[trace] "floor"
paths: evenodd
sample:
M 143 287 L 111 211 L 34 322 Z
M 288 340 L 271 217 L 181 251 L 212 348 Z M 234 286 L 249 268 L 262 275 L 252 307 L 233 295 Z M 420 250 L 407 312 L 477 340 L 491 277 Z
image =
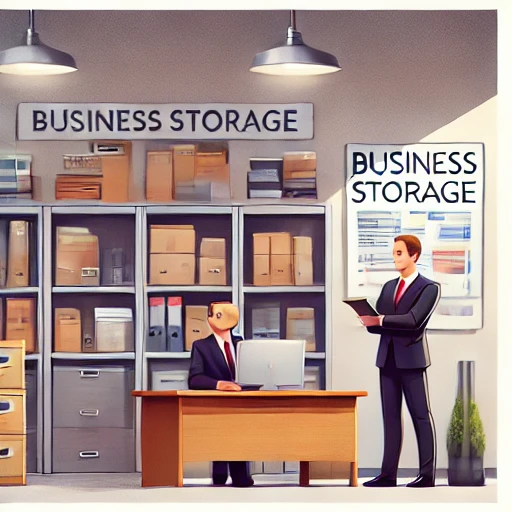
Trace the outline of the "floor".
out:
M 254 477 L 256 485 L 248 489 L 233 488 L 228 485 L 223 487 L 211 487 L 209 479 L 184 479 L 185 488 L 140 488 L 141 478 L 139 473 L 133 474 L 72 474 L 28 475 L 26 487 L 0 487 L 0 503 L 81 503 L 85 502 L 118 503 L 167 503 L 171 502 L 190 503 L 238 503 L 242 502 L 263 503 L 278 503 L 282 502 L 303 503 L 393 503 L 401 502 L 448 503 L 481 502 L 491 503 L 497 501 L 497 479 L 487 478 L 485 487 L 449 487 L 445 479 L 436 479 L 436 488 L 422 489 L 411 489 L 403 486 L 412 478 L 398 478 L 399 487 L 383 489 L 366 488 L 360 485 L 371 477 L 359 478 L 359 488 L 350 488 L 347 481 L 339 480 L 315 480 L 309 488 L 298 487 L 298 475 L 258 475 Z M 12 507 L 1 506 L 2 512 Z M 14 504 L 12 510 L 20 510 Z

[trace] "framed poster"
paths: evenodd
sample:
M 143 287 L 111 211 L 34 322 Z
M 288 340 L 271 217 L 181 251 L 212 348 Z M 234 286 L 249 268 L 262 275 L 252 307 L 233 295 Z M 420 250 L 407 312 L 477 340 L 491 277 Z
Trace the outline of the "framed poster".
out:
M 394 238 L 400 234 L 415 234 L 422 242 L 422 252 L 417 265 L 419 273 L 441 284 L 441 299 L 428 325 L 429 329 L 464 330 L 482 328 L 483 222 L 484 147 L 482 143 L 419 143 L 406 145 L 347 144 L 347 297 L 366 296 L 371 302 L 375 302 L 384 283 L 398 276 L 392 257 Z

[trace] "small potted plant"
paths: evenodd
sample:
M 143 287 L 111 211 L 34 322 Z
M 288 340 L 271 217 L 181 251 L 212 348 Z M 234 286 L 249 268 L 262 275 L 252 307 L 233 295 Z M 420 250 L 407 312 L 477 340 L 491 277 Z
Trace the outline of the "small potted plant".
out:
M 459 390 L 452 413 L 447 436 L 447 446 L 449 459 L 448 468 L 448 484 L 454 486 L 476 486 L 485 485 L 485 477 L 483 463 L 483 456 L 485 449 L 485 434 L 477 406 L 473 399 L 472 384 L 472 371 L 475 363 L 471 361 L 460 361 L 459 366 Z M 468 375 L 469 386 L 464 384 L 464 374 Z M 464 371 L 462 363 L 471 363 Z M 469 389 L 470 392 L 464 393 L 464 388 Z

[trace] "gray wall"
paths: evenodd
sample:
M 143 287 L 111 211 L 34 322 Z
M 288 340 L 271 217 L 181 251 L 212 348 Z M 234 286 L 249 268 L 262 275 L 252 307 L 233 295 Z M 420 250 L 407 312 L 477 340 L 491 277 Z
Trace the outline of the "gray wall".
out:
M 496 468 L 496 349 L 496 284 L 488 275 L 496 265 L 495 106 L 497 65 L 496 13 L 492 11 L 309 11 L 297 13 L 297 23 L 307 44 L 336 54 L 344 70 L 331 76 L 296 78 L 262 76 L 247 72 L 255 53 L 270 48 L 284 39 L 289 16 L 286 11 L 105 12 L 36 12 L 36 27 L 43 42 L 74 54 L 81 71 L 66 76 L 25 78 L 0 75 L 0 151 L 30 151 L 34 156 L 34 170 L 42 179 L 42 199 L 53 201 L 54 175 L 62 170 L 62 153 L 86 151 L 86 142 L 15 142 L 15 115 L 18 102 L 139 102 L 143 103 L 212 102 L 255 103 L 314 102 L 315 137 L 312 141 L 236 142 L 229 143 L 234 199 L 243 200 L 249 156 L 278 156 L 287 150 L 309 149 L 317 151 L 320 199 L 333 204 L 333 306 L 332 388 L 369 390 L 369 397 L 359 402 L 360 467 L 380 466 L 382 433 L 377 370 L 374 365 L 377 339 L 358 327 L 341 303 L 345 288 L 343 266 L 346 248 L 341 236 L 343 219 L 345 144 L 354 142 L 397 143 L 424 141 L 485 142 L 486 150 L 484 329 L 472 333 L 434 333 L 430 338 L 433 363 L 430 372 L 432 410 L 436 419 L 439 452 L 438 467 L 446 467 L 445 430 L 455 396 L 456 361 L 463 358 L 476 360 L 477 397 L 488 439 L 484 465 Z M 0 50 L 18 44 L 27 25 L 27 12 L 2 11 L 0 18 Z M 401 467 L 417 467 L 417 455 L 412 427 L 406 414 L 406 430 Z M 140 195 L 144 191 L 144 142 L 134 143 L 135 182 Z

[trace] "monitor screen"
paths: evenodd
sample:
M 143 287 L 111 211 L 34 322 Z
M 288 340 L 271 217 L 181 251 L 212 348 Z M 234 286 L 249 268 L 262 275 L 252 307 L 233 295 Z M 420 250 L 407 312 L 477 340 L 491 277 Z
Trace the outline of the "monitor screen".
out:
M 237 345 L 237 357 L 236 382 L 242 385 L 259 385 L 266 389 L 302 389 L 304 384 L 305 340 L 273 340 L 250 340 L 240 341 Z

